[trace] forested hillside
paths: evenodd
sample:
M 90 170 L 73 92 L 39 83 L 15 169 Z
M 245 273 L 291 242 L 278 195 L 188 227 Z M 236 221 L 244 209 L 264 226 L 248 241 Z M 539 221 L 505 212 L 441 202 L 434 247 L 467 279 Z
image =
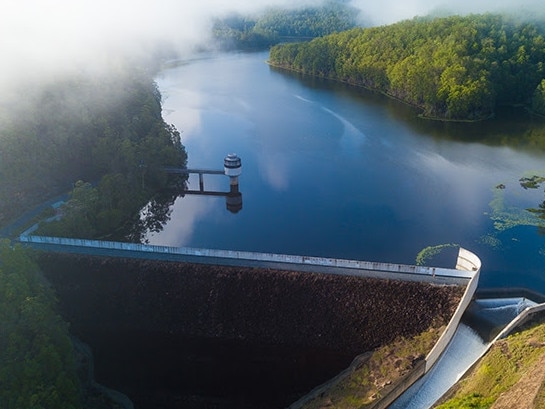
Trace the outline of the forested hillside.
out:
M 12 99 L 0 118 L 0 226 L 17 216 L 24 210 L 57 194 L 69 192 L 79 180 L 91 182 L 100 190 L 95 209 L 95 226 L 86 226 L 86 235 L 99 234 L 114 228 L 136 212 L 157 192 L 167 185 L 167 176 L 160 168 L 164 166 L 185 166 L 186 154 L 176 129 L 164 122 L 161 115 L 161 97 L 150 75 L 127 68 L 107 75 L 93 76 L 76 75 L 43 85 L 21 89 L 22 99 Z M 84 223 L 86 217 L 79 217 L 80 223 Z
M 295 43 L 278 45 L 272 48 L 270 54 L 270 64 L 311 75 L 334 79 L 379 91 L 421 108 L 425 116 L 458 120 L 470 120 L 486 118 L 493 114 L 496 106 L 500 104 L 532 104 L 539 111 L 544 112 L 544 84 L 537 88 L 545 77 L 545 43 L 543 26 L 535 23 L 519 23 L 504 16 L 488 14 L 439 18 L 417 18 L 387 26 L 368 28 L 358 28 L 316 39 L 306 43 Z
M 13 248 L 7 240 L 0 242 L 0 408 L 15 408 L 75 409 L 81 407 L 82 392 L 76 372 L 76 366 L 73 349 L 68 331 L 68 326 L 57 313 L 55 293 L 42 276 L 36 264 L 30 260 L 20 246 Z
M 346 0 L 332 0 L 319 7 L 304 7 L 292 9 L 278 8 L 271 8 L 259 16 L 248 16 L 236 14 L 216 20 L 213 27 L 213 35 L 215 39 L 222 48 L 265 48 L 282 41 L 294 39 L 309 39 L 350 29 L 357 25 L 358 10 L 348 5 Z

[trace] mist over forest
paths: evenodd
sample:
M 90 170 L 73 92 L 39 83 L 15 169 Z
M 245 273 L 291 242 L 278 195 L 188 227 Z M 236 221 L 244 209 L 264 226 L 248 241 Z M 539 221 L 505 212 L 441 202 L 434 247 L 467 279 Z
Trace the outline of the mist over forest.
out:
M 234 13 L 252 16 L 272 7 L 293 8 L 323 4 L 327 0 L 272 0 L 265 2 L 256 2 L 248 0 L 234 0 L 226 2 L 219 0 L 191 0 L 182 2 L 171 0 L 160 0 L 156 2 L 120 0 L 111 1 L 99 0 L 92 2 L 60 0 L 25 0 L 21 1 L 10 1 L 0 17 L 0 51 L 2 58 L 0 65 L 0 88 L 6 97 L 17 97 L 6 91 L 22 82 L 50 80 L 67 72 L 88 73 L 111 69 L 122 59 L 128 58 L 132 61 L 148 62 L 160 50 L 173 50 L 181 57 L 188 56 L 197 49 L 210 45 L 212 20 Z M 440 14 L 498 12 L 507 11 L 529 16 L 544 15 L 539 0 L 529 0 L 513 3 L 506 0 L 495 0 L 447 2 L 443 0 L 412 0 L 408 1 L 390 0 L 375 2 L 354 0 L 342 2 L 360 10 L 360 20 L 370 26 L 388 24 L 401 20 L 429 14 Z
M 320 36 L 358 26 L 370 27 L 422 15 L 440 16 L 489 11 L 510 12 L 522 19 L 539 19 L 543 14 L 535 0 L 529 0 L 513 5 L 505 1 L 455 2 L 413 0 L 408 2 L 392 1 L 365 4 L 358 0 L 332 0 L 302 1 L 273 0 L 261 5 L 247 0 L 225 2 L 214 0 L 182 2 L 166 0 L 150 3 L 125 0 L 86 2 L 28 0 L 14 3 L 0 17 L 0 51 L 3 57 L 0 63 L 0 174 L 5 182 L 0 187 L 0 197 L 3 201 L 0 223 L 9 220 L 18 211 L 48 195 L 61 192 L 77 179 L 96 180 L 105 175 L 119 173 L 119 163 L 156 163 L 157 159 L 146 158 L 139 144 L 155 133 L 168 143 L 168 135 L 176 135 L 177 131 L 162 121 L 160 112 L 161 96 L 153 86 L 153 79 L 162 62 L 168 59 L 189 58 L 197 52 L 218 50 L 218 21 L 224 40 L 233 34 L 232 27 L 220 25 L 231 20 L 249 27 L 235 30 L 235 36 L 257 35 L 258 45 L 269 47 L 285 35 L 306 38 Z M 99 158 L 107 135 L 114 138 L 127 156 L 115 166 L 105 166 L 107 156 Z M 137 172 L 131 171 L 132 184 L 136 184 Z M 166 182 L 155 180 L 157 186 L 164 186 Z M 32 174 L 41 174 L 41 178 L 33 178 Z M 283 23 L 293 20 L 291 26 Z M 184 147 L 172 146 L 178 151 Z

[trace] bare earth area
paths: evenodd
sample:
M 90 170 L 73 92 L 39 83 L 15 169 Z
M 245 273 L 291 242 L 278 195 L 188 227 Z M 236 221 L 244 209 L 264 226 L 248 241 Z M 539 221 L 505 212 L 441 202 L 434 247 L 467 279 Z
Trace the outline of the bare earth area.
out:
M 545 379 L 545 354 L 543 354 L 512 388 L 501 394 L 494 404 L 491 407 L 491 409 L 539 409 L 535 404 L 536 399 L 543 386 Z

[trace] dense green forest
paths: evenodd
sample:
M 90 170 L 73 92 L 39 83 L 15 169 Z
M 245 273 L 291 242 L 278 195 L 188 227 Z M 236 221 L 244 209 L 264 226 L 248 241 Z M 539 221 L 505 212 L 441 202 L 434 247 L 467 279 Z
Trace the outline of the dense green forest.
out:
M 216 19 L 213 26 L 213 37 L 221 48 L 244 48 L 253 49 L 266 48 L 281 41 L 296 39 L 309 39 L 350 29 L 356 26 L 358 22 L 357 18 L 359 11 L 351 6 L 344 0 L 331 0 L 322 6 L 316 7 L 304 7 L 292 9 L 278 8 L 272 8 L 257 16 L 248 16 L 237 14 L 233 14 L 223 18 Z
M 100 235 L 112 230 L 136 213 L 149 199 L 168 185 L 168 176 L 160 169 L 165 166 L 186 166 L 186 153 L 176 129 L 163 121 L 161 114 L 161 97 L 150 75 L 129 69 L 97 77 L 77 76 L 62 79 L 34 89 L 20 90 L 26 97 L 11 104 L 0 119 L 0 225 L 7 223 L 26 209 L 56 194 L 67 192 L 80 180 L 92 183 L 97 192 L 92 210 L 72 205 L 69 212 L 74 218 L 66 218 L 64 224 L 79 218 L 79 225 L 65 226 L 66 232 L 87 237 Z
M 522 23 L 501 15 L 487 14 L 438 18 L 416 18 L 387 26 L 368 28 L 358 28 L 316 39 L 306 43 L 281 44 L 273 47 L 270 53 L 270 64 L 311 75 L 338 80 L 379 91 L 421 108 L 425 116 L 458 120 L 471 120 L 487 118 L 494 113 L 496 107 L 501 104 L 526 104 L 541 113 L 545 113 L 545 43 L 543 25 L 536 23 Z
M 20 246 L 11 247 L 9 241 L 3 240 L 0 245 L 0 407 L 6 409 L 32 408 L 71 409 L 81 408 L 82 390 L 77 376 L 73 349 L 67 325 L 56 312 L 56 301 L 54 292 L 44 279 L 35 263 L 31 260 Z

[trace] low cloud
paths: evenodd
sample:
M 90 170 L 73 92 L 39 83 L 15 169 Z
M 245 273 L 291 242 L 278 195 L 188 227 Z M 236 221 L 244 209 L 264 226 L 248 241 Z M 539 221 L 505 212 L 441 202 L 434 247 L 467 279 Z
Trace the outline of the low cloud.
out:
M 211 17 L 234 11 L 245 13 L 257 12 L 267 6 L 286 6 L 316 4 L 323 0 L 297 2 L 286 0 L 271 0 L 266 3 L 251 0 L 94 0 L 7 0 L 0 15 L 0 88 L 31 79 L 39 80 L 71 70 L 90 70 L 111 65 L 117 56 L 146 57 L 158 43 L 167 44 L 183 54 L 191 52 L 196 45 L 206 42 L 209 33 Z M 514 4 L 509 0 L 490 0 L 446 2 L 439 0 L 385 0 L 370 2 L 366 0 L 353 0 L 352 4 L 362 9 L 363 15 L 373 24 L 385 24 L 439 10 L 451 10 L 455 12 L 479 12 L 503 10 L 508 8 L 522 10 L 540 6 L 538 0 L 527 0 Z
M 501 12 L 527 14 L 531 12 L 537 11 L 541 12 L 542 6 L 541 0 L 523 0 L 515 2 L 511 0 L 459 0 L 455 1 L 435 0 L 386 0 L 370 2 L 366 0 L 353 0 L 352 4 L 361 9 L 363 14 L 371 24 L 376 25 L 390 24 L 405 19 L 410 19 L 416 16 L 424 16 L 432 13 L 449 14 L 465 14 L 474 13 Z
M 188 0 L 50 0 L 7 0 L 10 4 L 4 5 L 0 18 L 0 51 L 1 55 L 0 70 L 2 77 L 63 69 L 69 67 L 81 67 L 87 64 L 99 65 L 116 54 L 136 54 L 149 52 L 149 47 L 159 42 L 173 45 L 181 52 L 189 52 L 196 44 L 206 41 L 210 26 L 210 18 L 214 15 L 220 15 L 232 10 L 243 12 L 257 11 L 260 7 L 254 1 Z M 272 0 L 271 4 L 288 5 L 286 0 Z

